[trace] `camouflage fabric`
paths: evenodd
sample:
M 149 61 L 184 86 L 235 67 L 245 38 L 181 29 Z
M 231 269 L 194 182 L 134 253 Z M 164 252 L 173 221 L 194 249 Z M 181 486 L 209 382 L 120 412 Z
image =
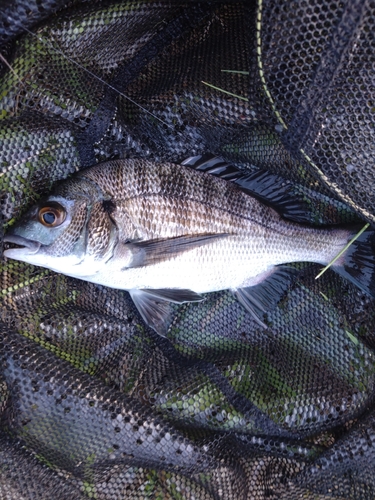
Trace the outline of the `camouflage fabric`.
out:
M 257 499 L 373 499 L 375 495 L 375 365 L 374 300 L 329 270 L 316 280 L 320 265 L 295 264 L 297 278 L 277 306 L 268 314 L 268 330 L 261 328 L 227 290 L 207 295 L 204 303 L 178 305 L 166 339 L 145 326 L 126 292 L 109 289 L 4 258 L 1 264 L 0 373 L 0 499 Z M 177 2 L 19 0 L 0 4 L 0 205 L 3 233 L 56 182 L 85 167 L 112 158 L 140 158 L 177 163 L 192 155 L 212 153 L 244 170 L 266 169 L 291 181 L 296 198 L 305 203 L 307 220 L 314 225 L 375 222 L 374 116 L 375 4 L 364 0 L 245 1 Z

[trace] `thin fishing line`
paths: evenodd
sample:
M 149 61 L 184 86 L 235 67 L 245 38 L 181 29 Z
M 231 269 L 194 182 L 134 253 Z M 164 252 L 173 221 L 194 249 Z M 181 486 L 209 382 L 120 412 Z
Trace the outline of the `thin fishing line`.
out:
M 24 85 L 24 83 L 17 73 L 14 69 L 2 54 L 0 52 L 0 60 L 5 64 L 18 80 L 23 87 Z
M 179 131 L 176 131 L 174 127 L 168 124 L 148 110 L 128 96 L 123 93 L 117 89 L 97 75 L 73 59 L 68 56 L 60 49 L 55 47 L 49 42 L 27 28 L 23 27 L 26 32 L 35 37 L 40 41 L 57 53 L 63 56 L 67 60 L 75 65 L 100 82 L 107 87 L 114 91 L 119 95 L 123 97 L 133 104 L 163 124 L 177 133 L 177 134 L 182 135 Z

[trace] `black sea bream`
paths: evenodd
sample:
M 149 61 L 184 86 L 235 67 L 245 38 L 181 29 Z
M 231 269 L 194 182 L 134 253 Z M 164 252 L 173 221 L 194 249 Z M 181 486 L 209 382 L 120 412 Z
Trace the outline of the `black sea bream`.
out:
M 129 291 L 144 320 L 160 334 L 165 334 L 168 326 L 168 302 L 178 303 L 202 300 L 201 294 L 226 289 L 233 290 L 243 305 L 252 313 L 264 309 L 267 295 L 267 283 L 271 283 L 270 290 L 285 281 L 288 271 L 276 266 L 297 261 L 307 261 L 327 264 L 339 253 L 356 233 L 359 228 L 339 229 L 320 229 L 306 226 L 286 220 L 272 208 L 242 190 L 236 184 L 186 166 L 142 160 L 125 159 L 103 163 L 80 172 L 58 185 L 52 194 L 31 209 L 7 235 L 4 240 L 19 246 L 5 250 L 6 257 L 45 267 L 73 277 L 115 288 Z M 373 239 L 373 231 L 368 231 L 336 262 L 335 270 L 346 276 L 367 292 L 374 296 L 373 274 L 374 254 L 369 241 Z

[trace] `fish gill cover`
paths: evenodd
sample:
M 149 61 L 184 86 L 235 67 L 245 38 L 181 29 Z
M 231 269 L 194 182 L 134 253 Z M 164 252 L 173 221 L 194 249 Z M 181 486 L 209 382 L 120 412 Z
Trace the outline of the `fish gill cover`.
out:
M 371 499 L 375 497 L 375 369 L 374 300 L 330 269 L 316 280 L 321 265 L 295 264 L 295 279 L 278 304 L 267 313 L 267 330 L 254 320 L 227 290 L 207 295 L 205 301 L 174 306 L 174 315 L 165 339 L 144 324 L 127 293 L 60 275 L 28 264 L 3 258 L 1 265 L 0 388 L 0 499 L 146 499 Z M 133 158 L 178 163 L 194 155 L 214 154 L 247 173 L 263 169 L 288 181 L 296 200 L 304 204 L 306 220 L 316 226 L 375 223 L 374 117 L 375 3 L 362 0 L 335 1 L 181 2 L 80 2 L 23 0 L 0 4 L 0 197 L 3 232 L 9 229 L 35 201 L 72 173 L 106 160 Z

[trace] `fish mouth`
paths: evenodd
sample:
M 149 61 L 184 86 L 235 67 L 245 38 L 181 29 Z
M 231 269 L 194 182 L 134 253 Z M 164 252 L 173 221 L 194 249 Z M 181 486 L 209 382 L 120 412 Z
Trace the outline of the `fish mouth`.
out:
M 4 255 L 11 258 L 15 255 L 21 251 L 28 249 L 27 254 L 33 254 L 37 253 L 41 246 L 41 243 L 31 240 L 25 238 L 21 236 L 15 235 L 5 235 L 3 239 L 4 243 L 9 243 L 17 246 L 10 246 L 4 251 Z

